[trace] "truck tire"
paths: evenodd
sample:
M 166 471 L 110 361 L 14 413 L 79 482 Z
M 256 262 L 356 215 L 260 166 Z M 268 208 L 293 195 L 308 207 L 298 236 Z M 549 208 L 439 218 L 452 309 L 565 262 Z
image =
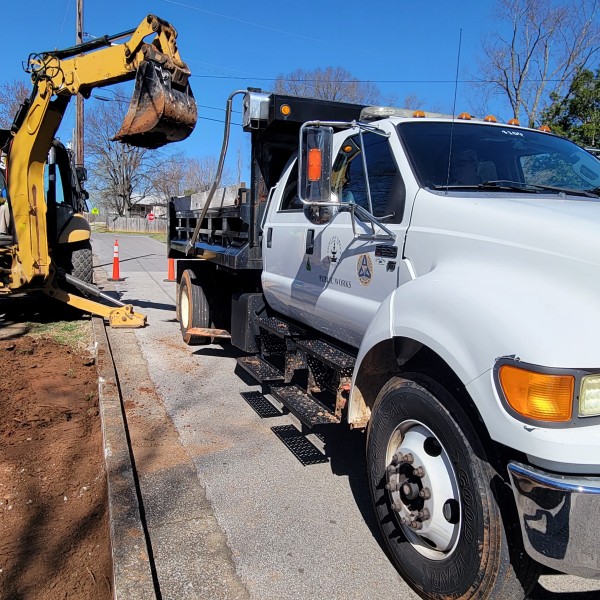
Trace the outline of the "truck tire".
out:
M 180 323 L 181 330 L 184 341 L 189 345 L 203 345 L 211 343 L 211 336 L 193 336 L 186 338 L 187 331 L 192 328 L 198 327 L 203 328 L 207 328 L 211 327 L 210 309 L 206 295 L 202 286 L 192 270 L 188 269 L 183 272 L 179 285 L 178 291 Z
M 374 405 L 367 436 L 367 460 L 370 491 L 379 526 L 394 564 L 406 581 L 424 598 L 440 600 L 444 598 L 514 600 L 526 597 L 539 576 L 539 566 L 526 555 L 522 547 L 521 534 L 516 519 L 503 518 L 503 512 L 512 512 L 512 493 L 490 463 L 483 446 L 474 427 L 453 396 L 435 381 L 421 374 L 407 374 L 405 378 L 393 377 L 381 390 Z M 515 530 L 509 532 L 510 548 L 504 522 Z M 508 491 L 509 499 L 502 499 Z

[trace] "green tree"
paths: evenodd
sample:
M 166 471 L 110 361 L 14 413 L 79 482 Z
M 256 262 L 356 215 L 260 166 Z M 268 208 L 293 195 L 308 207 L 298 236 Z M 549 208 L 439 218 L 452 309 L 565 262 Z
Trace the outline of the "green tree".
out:
M 562 98 L 557 94 L 552 94 L 552 105 L 544 114 L 545 119 L 550 125 L 554 133 L 566 136 L 582 146 L 593 147 L 600 145 L 600 67 L 595 74 L 590 70 L 586 69 L 581 70 L 573 79 L 566 94 Z

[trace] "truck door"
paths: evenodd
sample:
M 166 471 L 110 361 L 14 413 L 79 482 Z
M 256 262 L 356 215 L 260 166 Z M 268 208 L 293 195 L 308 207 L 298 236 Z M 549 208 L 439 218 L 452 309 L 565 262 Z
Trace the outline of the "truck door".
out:
M 388 138 L 372 133 L 363 133 L 362 138 L 356 134 L 348 135 L 342 144 L 335 160 L 332 178 L 333 190 L 342 204 L 355 203 L 368 210 L 396 234 L 395 239 L 363 239 L 360 235 L 372 233 L 371 225 L 357 218 L 353 220 L 349 211 L 325 208 L 300 210 L 296 222 L 286 222 L 285 239 L 289 240 L 279 259 L 290 260 L 289 266 L 279 263 L 284 276 L 277 284 L 270 273 L 271 283 L 287 288 L 293 309 L 288 314 L 339 340 L 358 347 L 371 319 L 384 299 L 397 287 L 409 278 L 401 262 L 403 241 L 408 219 L 404 212 L 406 193 L 404 183 L 391 150 Z M 372 208 L 368 204 L 367 177 L 372 199 Z M 382 230 L 375 227 L 376 233 L 383 234 Z
M 306 238 L 307 221 L 304 215 L 303 205 L 298 196 L 297 182 L 298 178 L 297 159 L 293 158 L 284 170 L 278 185 L 273 193 L 266 210 L 267 214 L 263 228 L 262 248 L 263 260 L 262 285 L 266 300 L 272 308 L 290 317 L 304 321 L 306 301 L 303 278 L 299 276 L 305 268 Z
M 373 233 L 371 224 L 351 215 L 347 210 L 337 211 L 329 222 L 322 224 L 310 222 L 307 227 L 307 237 L 315 236 L 313 270 L 304 272 L 311 292 L 305 309 L 314 316 L 314 324 L 316 328 L 358 348 L 369 323 L 382 302 L 407 277 L 401 268 L 402 248 L 406 226 L 404 222 L 405 187 L 387 138 L 374 133 L 363 133 L 362 138 L 358 135 L 350 135 L 344 140 L 334 161 L 332 177 L 332 189 L 342 204 L 354 203 L 369 211 L 396 235 L 395 239 L 368 239 L 359 237 Z M 375 233 L 385 235 L 384 231 L 375 226 Z M 371 195 L 372 207 L 368 201 L 368 187 Z

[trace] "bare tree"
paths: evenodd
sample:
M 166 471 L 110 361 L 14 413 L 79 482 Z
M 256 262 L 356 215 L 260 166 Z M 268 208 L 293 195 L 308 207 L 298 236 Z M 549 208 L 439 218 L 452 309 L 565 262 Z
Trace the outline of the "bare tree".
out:
M 425 102 L 414 93 L 410 93 L 405 96 L 403 106 L 404 108 L 411 109 L 415 110 L 420 109 L 424 106 Z
M 381 94 L 378 88 L 374 83 L 360 81 L 342 67 L 328 67 L 324 69 L 318 68 L 312 71 L 306 71 L 302 69 L 298 69 L 287 75 L 279 74 L 276 80 L 274 90 L 277 93 L 320 99 L 361 104 L 377 104 L 380 100 Z
M 194 192 L 194 193 L 208 191 L 211 187 L 214 181 L 218 165 L 218 159 L 213 156 L 199 158 L 189 158 L 187 162 L 186 185 L 187 189 Z M 225 168 L 221 176 L 220 185 L 225 186 L 232 183 L 229 171 Z
M 185 157 L 181 152 L 173 155 L 162 157 L 156 164 L 152 172 L 153 192 L 166 203 L 170 197 L 208 191 L 212 185 L 217 171 L 218 161 L 215 157 L 193 158 Z M 232 180 L 226 168 L 221 178 L 221 185 L 228 185 Z
M 96 105 L 86 113 L 86 137 L 85 142 L 87 163 L 90 176 L 89 189 L 98 195 L 101 204 L 123 216 L 130 211 L 133 205 L 140 201 L 152 191 L 154 179 L 153 175 L 157 164 L 157 152 L 146 149 L 134 147 L 129 145 L 110 141 L 121 125 L 126 109 L 125 103 L 119 100 L 118 94 L 115 100 Z
M 509 25 L 507 37 L 497 34 L 493 35 L 483 42 L 484 58 L 481 63 L 484 84 L 493 91 L 505 96 L 516 119 L 524 112 L 529 125 L 535 125 L 539 114 L 550 102 L 550 94 L 560 95 L 579 69 L 584 68 L 598 53 L 600 45 L 600 28 L 598 22 L 598 0 L 565 0 L 561 5 L 543 0 L 498 0 L 498 21 Z
M 187 181 L 186 181 L 189 168 L 188 159 L 181 153 L 177 153 L 172 155 L 166 156 L 158 161 L 152 175 L 154 193 L 162 200 L 166 203 L 171 196 L 177 196 L 185 194 L 188 190 Z
M 22 102 L 30 96 L 31 91 L 31 87 L 25 84 L 22 80 L 14 80 L 0 84 L 0 128 L 10 128 L 19 107 Z

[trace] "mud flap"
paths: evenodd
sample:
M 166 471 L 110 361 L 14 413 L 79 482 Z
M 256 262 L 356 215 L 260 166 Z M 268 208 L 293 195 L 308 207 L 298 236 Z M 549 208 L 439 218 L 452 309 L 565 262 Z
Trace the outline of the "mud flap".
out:
M 141 63 L 136 75 L 135 88 L 129 108 L 121 127 L 113 139 L 134 146 L 155 149 L 169 143 L 184 140 L 192 133 L 197 120 L 197 107 L 189 83 L 182 86 L 174 84 L 172 74 L 168 69 L 153 61 L 148 60 Z

